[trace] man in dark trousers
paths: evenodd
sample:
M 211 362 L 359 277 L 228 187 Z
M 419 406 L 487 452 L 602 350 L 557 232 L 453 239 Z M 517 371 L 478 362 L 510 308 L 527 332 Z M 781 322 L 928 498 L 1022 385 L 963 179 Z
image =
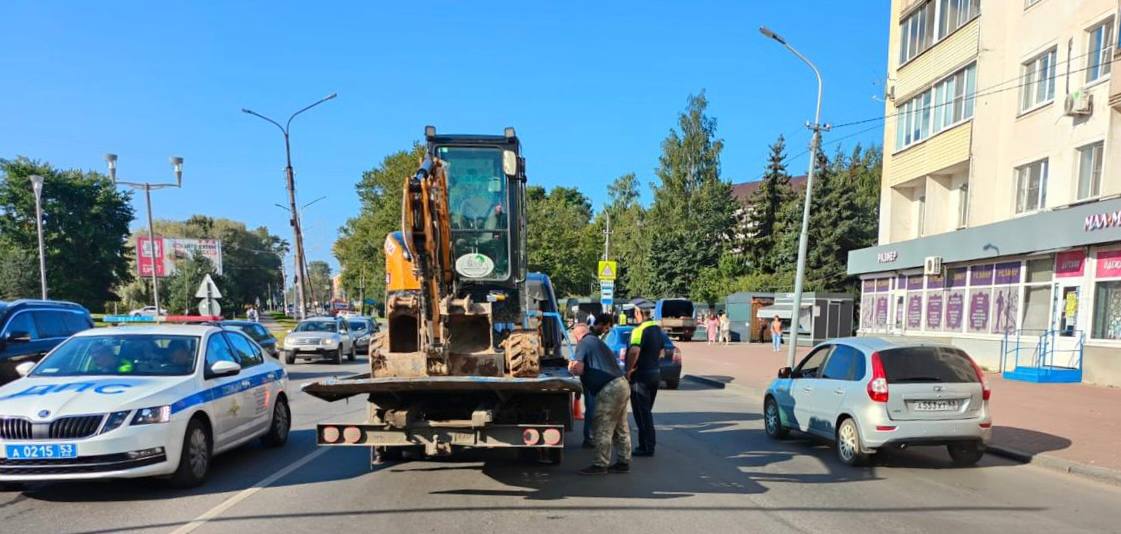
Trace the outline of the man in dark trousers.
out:
M 594 421 L 592 427 L 592 441 L 596 450 L 595 458 L 592 465 L 580 471 L 581 475 L 599 475 L 609 473 L 628 473 L 631 456 L 631 445 L 626 415 L 629 386 L 612 352 L 586 324 L 578 324 L 573 331 L 573 336 L 577 341 L 573 360 L 568 363 L 570 371 L 581 378 L 586 395 L 595 399 Z M 616 463 L 609 465 L 612 456 L 612 447 Z
M 635 320 L 638 324 L 632 333 L 626 356 L 627 377 L 630 382 L 631 393 L 630 400 L 638 432 L 638 444 L 632 456 L 653 456 L 656 442 L 652 411 L 661 377 L 659 359 L 663 349 L 665 337 L 657 322 L 647 319 L 645 311 L 636 305 L 635 310 Z

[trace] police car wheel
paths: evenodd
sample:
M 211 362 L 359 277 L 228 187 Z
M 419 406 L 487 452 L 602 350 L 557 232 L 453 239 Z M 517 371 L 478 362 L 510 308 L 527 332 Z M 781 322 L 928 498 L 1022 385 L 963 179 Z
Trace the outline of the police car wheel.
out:
M 210 434 L 206 426 L 198 419 L 192 419 L 189 424 L 185 433 L 183 446 L 178 467 L 171 479 L 172 486 L 183 488 L 200 486 L 205 480 L 210 468 L 212 443 Z
M 275 404 L 271 424 L 268 433 L 263 436 L 262 440 L 264 444 L 269 447 L 279 447 L 284 445 L 288 439 L 291 422 L 291 414 L 287 403 L 285 397 L 280 397 Z

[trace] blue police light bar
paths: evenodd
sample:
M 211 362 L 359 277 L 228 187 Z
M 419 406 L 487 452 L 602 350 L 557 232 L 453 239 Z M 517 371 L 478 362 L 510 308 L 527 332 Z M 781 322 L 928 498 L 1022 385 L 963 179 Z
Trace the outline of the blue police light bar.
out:
M 103 317 L 103 322 L 108 323 L 155 323 L 156 321 L 155 317 L 147 316 L 114 315 L 107 315 Z

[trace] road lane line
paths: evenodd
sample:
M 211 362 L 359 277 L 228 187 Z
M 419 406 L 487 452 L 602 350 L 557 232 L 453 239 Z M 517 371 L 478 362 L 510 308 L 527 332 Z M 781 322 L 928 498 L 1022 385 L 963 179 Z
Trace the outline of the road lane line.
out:
M 283 469 L 261 480 L 250 487 L 245 489 L 222 502 L 183 526 L 173 531 L 172 534 L 186 534 L 192 532 L 209 521 L 217 517 L 235 505 L 274 483 L 281 478 L 291 473 L 327 452 L 329 448 L 321 447 L 292 463 Z

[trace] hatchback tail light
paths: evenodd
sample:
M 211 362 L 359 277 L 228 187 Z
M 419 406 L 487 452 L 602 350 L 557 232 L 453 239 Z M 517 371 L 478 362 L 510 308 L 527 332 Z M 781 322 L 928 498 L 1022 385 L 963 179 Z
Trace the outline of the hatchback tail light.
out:
M 867 392 L 870 398 L 874 402 L 885 403 L 889 400 L 888 383 L 881 359 L 880 354 L 878 352 L 871 354 L 872 373 L 872 377 L 867 386 Z
M 989 382 L 981 366 L 980 366 L 970 357 L 970 362 L 974 369 L 979 382 L 980 382 L 982 389 L 982 394 L 983 400 L 988 401 L 991 395 L 991 391 Z

